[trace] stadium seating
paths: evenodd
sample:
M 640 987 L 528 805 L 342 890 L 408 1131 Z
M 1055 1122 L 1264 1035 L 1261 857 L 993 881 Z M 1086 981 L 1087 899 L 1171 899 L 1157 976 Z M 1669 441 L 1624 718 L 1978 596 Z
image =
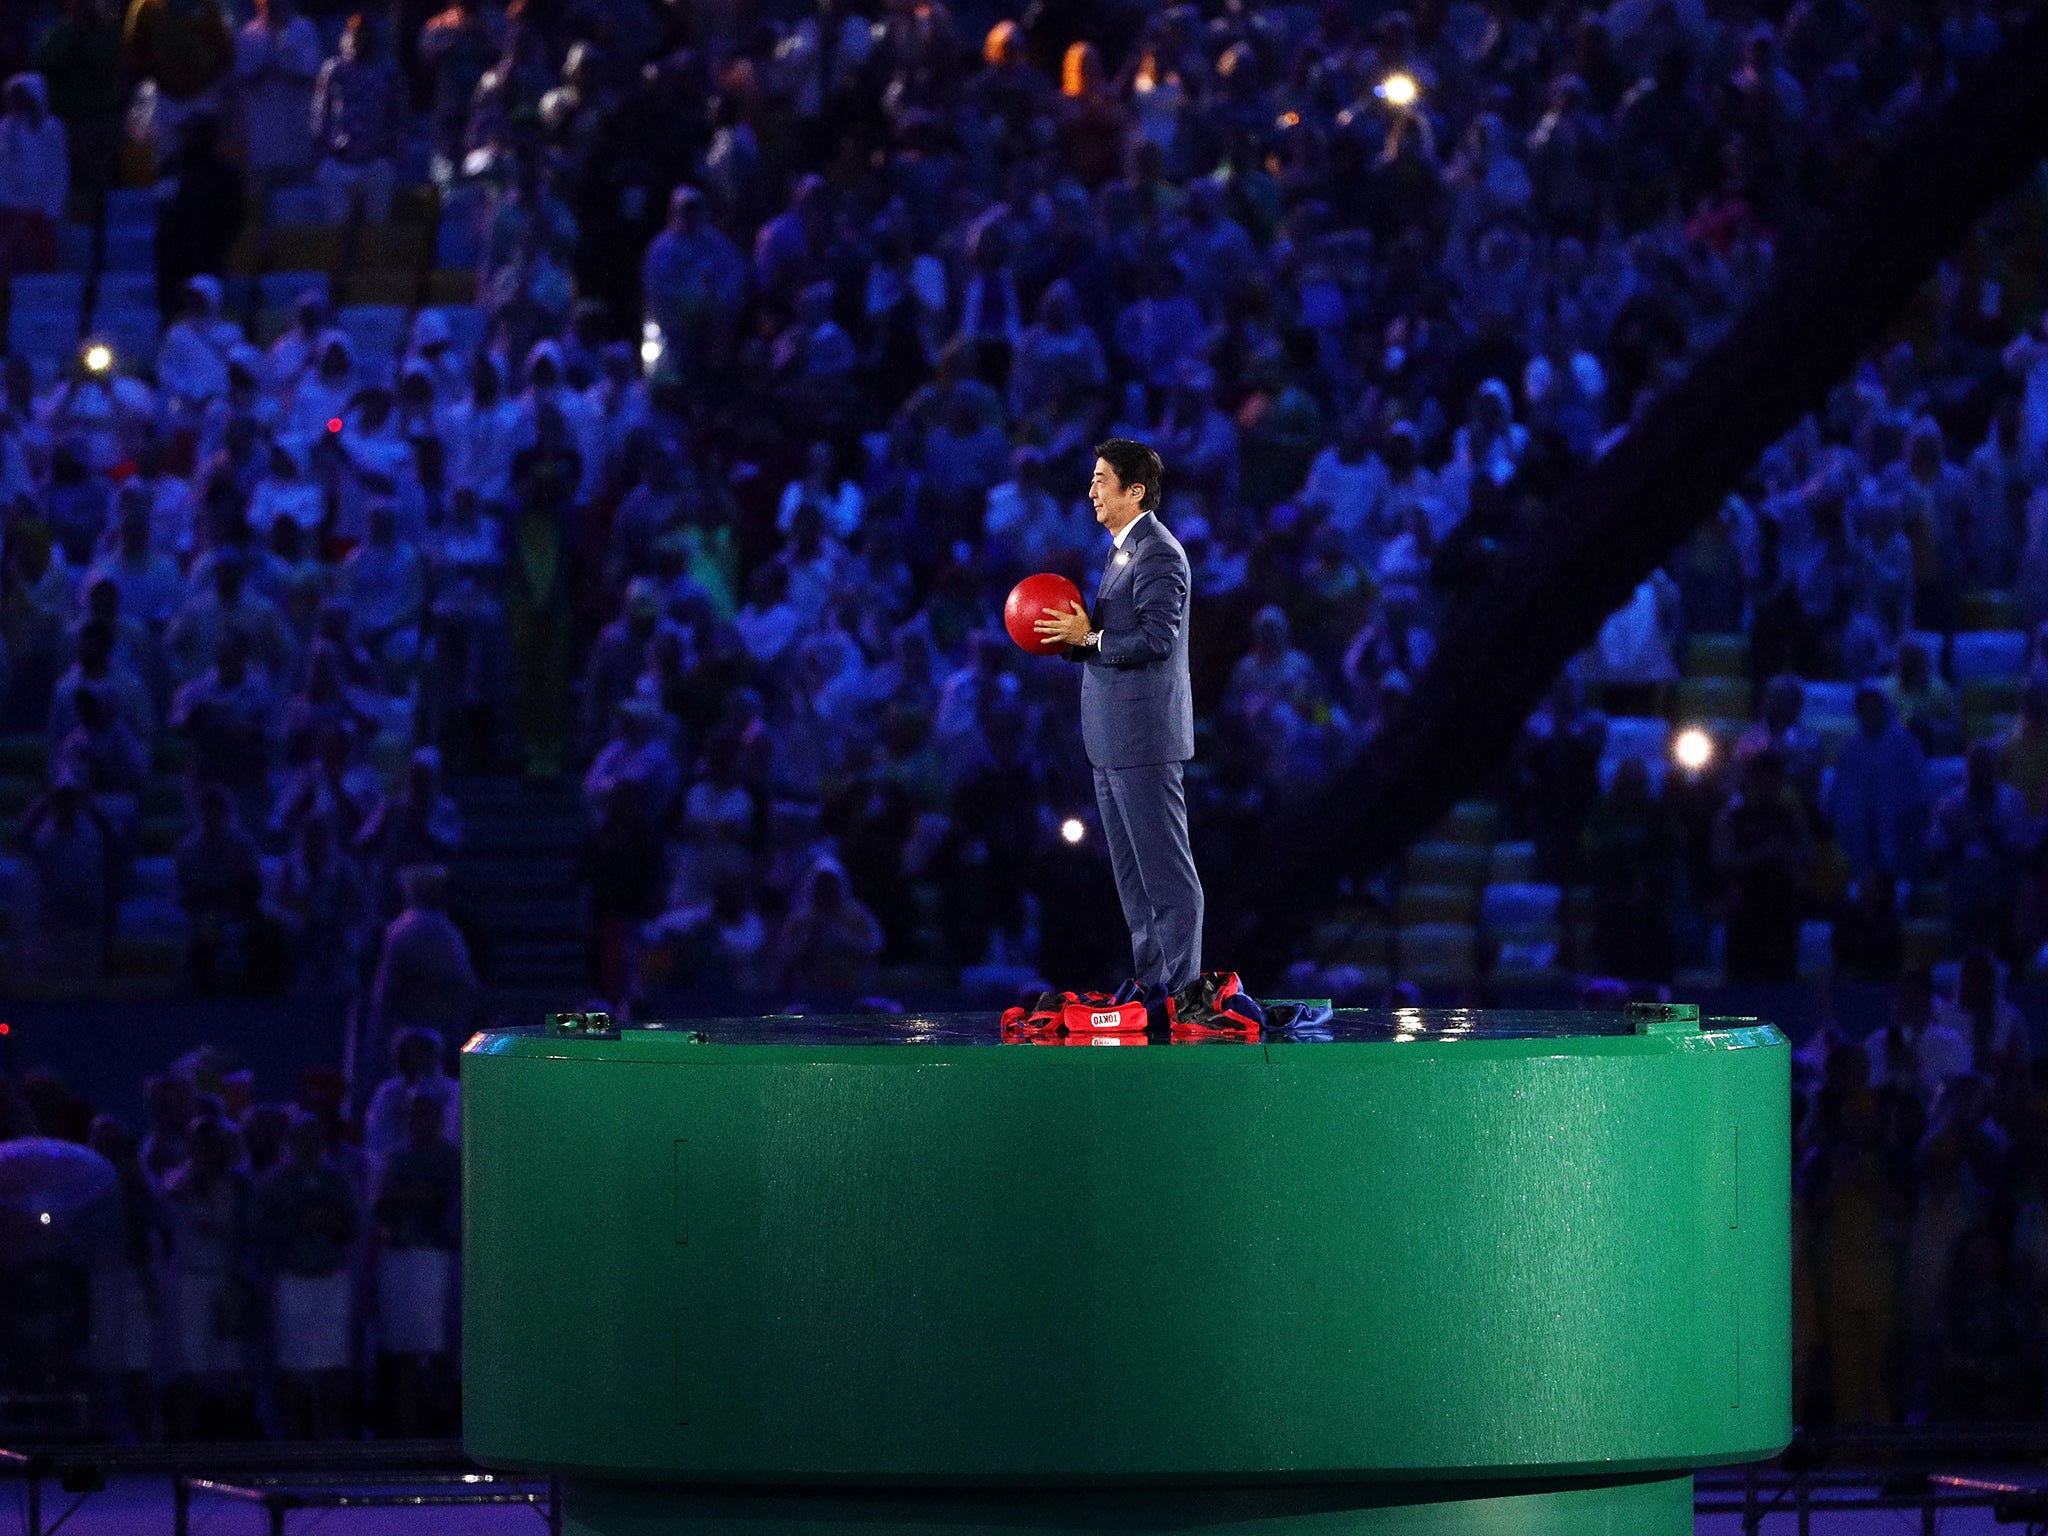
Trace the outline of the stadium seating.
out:
M 1985 682 L 2018 682 L 2024 669 L 2028 642 L 2027 632 L 2018 628 L 1959 632 L 1955 635 L 1949 665 L 1949 675 L 1958 688 Z
M 155 225 L 118 225 L 109 223 L 104 232 L 103 257 L 105 271 L 150 274 L 155 270 Z
M 1405 868 L 1405 879 L 1417 883 L 1476 887 L 1485 881 L 1491 858 L 1491 846 L 1483 843 L 1469 843 L 1446 840 L 1433 840 L 1411 846 Z
M 1472 922 L 1458 923 L 1423 923 L 1402 926 L 1397 934 L 1398 972 L 1401 977 L 1428 986 L 1454 987 L 1468 985 L 1478 976 L 1478 929 Z
M 277 224 L 268 234 L 268 265 L 274 270 L 318 270 L 332 272 L 342 265 L 344 231 L 339 225 L 295 224 Z

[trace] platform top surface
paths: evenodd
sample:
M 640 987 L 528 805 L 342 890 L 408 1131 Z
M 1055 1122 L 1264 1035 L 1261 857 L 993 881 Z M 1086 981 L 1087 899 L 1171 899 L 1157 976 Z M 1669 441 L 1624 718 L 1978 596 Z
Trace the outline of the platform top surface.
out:
M 1043 1044 L 1048 1042 L 1004 1042 L 994 1011 L 843 1015 L 769 1015 L 750 1017 L 663 1020 L 620 1024 L 619 1039 L 654 1043 L 657 1039 L 714 1045 L 826 1047 L 964 1047 Z M 1636 1020 L 1616 1012 L 1446 1009 L 1339 1009 L 1321 1023 L 1285 1030 L 1266 1029 L 1260 1044 L 1380 1044 L 1627 1037 L 1637 1033 Z M 1176 1049 L 1245 1045 L 1243 1040 L 1225 1036 L 1187 1038 L 1156 1030 L 1142 1036 L 1097 1036 L 1072 1043 L 1094 1046 L 1166 1045 Z M 539 1025 L 484 1033 L 471 1043 L 471 1049 L 489 1049 L 523 1039 L 547 1038 Z M 1756 1020 L 1708 1020 L 1709 1028 L 1756 1024 Z

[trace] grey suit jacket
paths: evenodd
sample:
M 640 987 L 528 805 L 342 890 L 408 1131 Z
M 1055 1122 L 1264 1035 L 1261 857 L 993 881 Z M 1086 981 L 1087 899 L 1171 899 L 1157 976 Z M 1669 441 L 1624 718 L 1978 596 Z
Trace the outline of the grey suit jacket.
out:
M 1088 760 L 1096 767 L 1119 768 L 1185 761 L 1193 757 L 1193 715 L 1188 653 L 1190 566 L 1182 546 L 1155 514 L 1143 516 L 1132 526 L 1121 552 L 1129 561 L 1110 556 L 1090 614 L 1092 627 L 1101 632 L 1101 650 L 1077 649 L 1073 654 L 1085 663 L 1081 700 L 1083 740 Z

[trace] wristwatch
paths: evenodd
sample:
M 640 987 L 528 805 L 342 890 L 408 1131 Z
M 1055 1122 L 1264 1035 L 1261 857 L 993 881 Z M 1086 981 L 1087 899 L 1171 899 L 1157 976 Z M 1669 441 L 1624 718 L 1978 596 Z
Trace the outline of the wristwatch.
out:
M 1103 633 L 1099 630 L 1092 630 L 1087 632 L 1082 643 L 1084 647 L 1100 650 Z

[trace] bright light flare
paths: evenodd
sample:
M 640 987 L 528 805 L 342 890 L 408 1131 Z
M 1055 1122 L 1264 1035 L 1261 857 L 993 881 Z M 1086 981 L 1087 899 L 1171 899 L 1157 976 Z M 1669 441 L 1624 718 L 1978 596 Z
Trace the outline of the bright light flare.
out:
M 1679 732 L 1672 744 L 1672 758 L 1679 767 L 1689 772 L 1698 772 L 1709 766 L 1715 757 L 1715 745 L 1710 733 L 1698 727 L 1689 727 Z
M 1395 71 L 1386 76 L 1375 88 L 1375 94 L 1390 105 L 1399 108 L 1405 108 L 1414 104 L 1419 95 L 1419 86 L 1414 76 L 1404 71 Z
M 1084 822 L 1079 817 L 1069 817 L 1063 821 L 1060 827 L 1060 834 L 1063 840 L 1070 845 L 1078 845 L 1085 839 L 1087 830 Z
M 96 342 L 87 346 L 83 355 L 84 364 L 89 371 L 95 374 L 103 374 L 109 371 L 113 365 L 114 358 L 110 346 Z

